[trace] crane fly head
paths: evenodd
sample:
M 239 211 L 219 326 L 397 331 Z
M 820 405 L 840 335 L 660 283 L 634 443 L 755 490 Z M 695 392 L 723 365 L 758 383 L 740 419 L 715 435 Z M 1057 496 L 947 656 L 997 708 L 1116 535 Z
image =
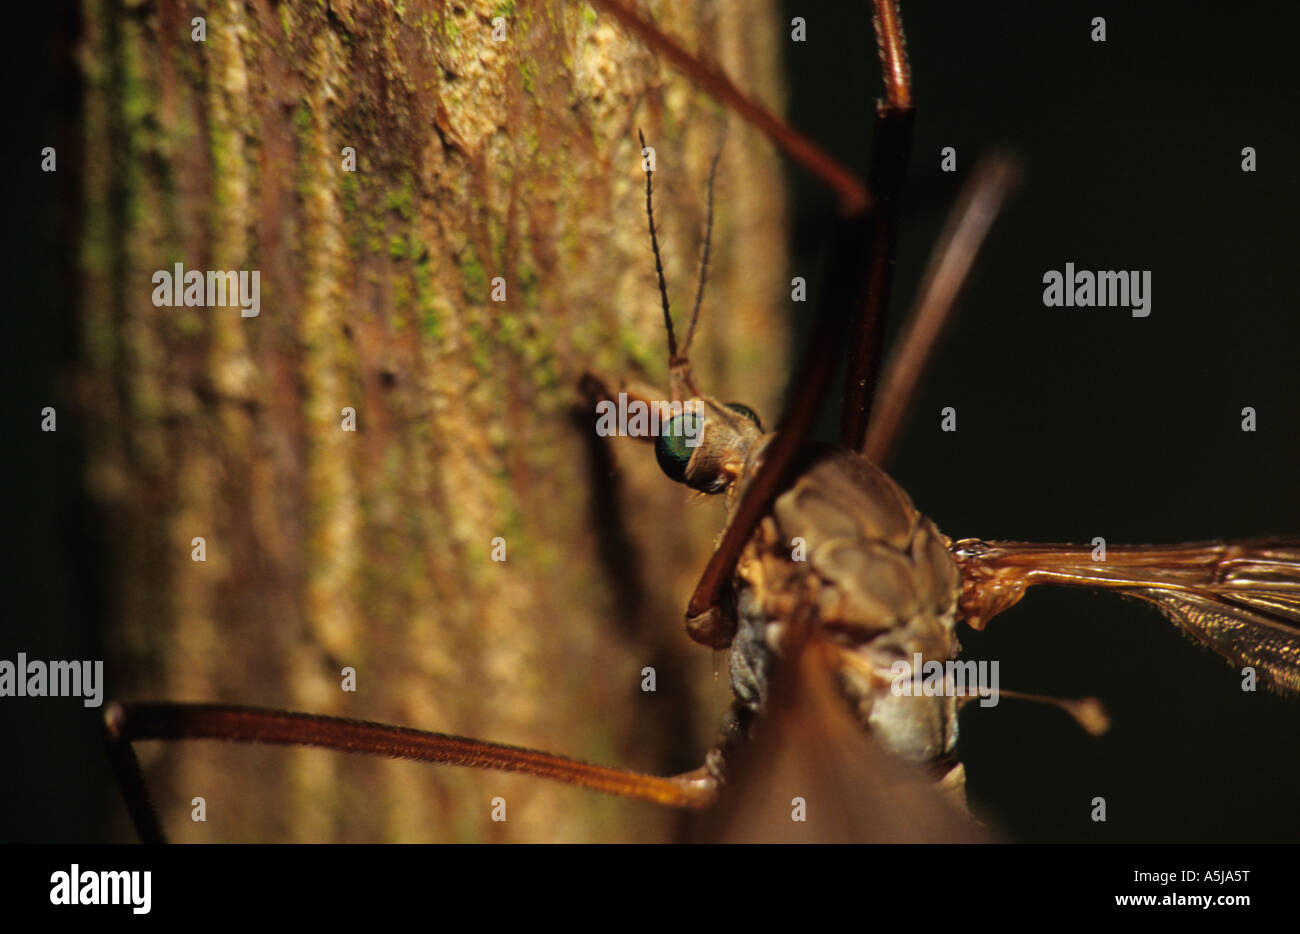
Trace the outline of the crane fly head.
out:
M 742 473 L 751 453 L 764 433 L 759 417 L 751 408 L 739 403 L 721 403 L 706 396 L 685 401 L 680 413 L 667 420 L 655 441 L 656 458 L 663 472 L 675 481 L 707 494 L 726 492 Z

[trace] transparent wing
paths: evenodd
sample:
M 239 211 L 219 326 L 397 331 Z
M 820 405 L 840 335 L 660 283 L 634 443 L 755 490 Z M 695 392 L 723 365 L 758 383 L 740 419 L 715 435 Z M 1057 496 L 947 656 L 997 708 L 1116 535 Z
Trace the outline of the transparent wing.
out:
M 1152 604 L 1188 636 L 1240 666 L 1254 666 L 1261 683 L 1282 693 L 1300 693 L 1300 541 L 1284 539 L 1189 543 L 1176 545 L 1107 547 L 1103 560 L 1094 560 L 1094 549 L 1084 546 L 967 540 L 956 541 L 951 548 L 963 572 L 962 614 L 972 627 L 982 630 L 990 618 L 1018 601 L 1029 585 L 1050 584 L 1111 589 Z

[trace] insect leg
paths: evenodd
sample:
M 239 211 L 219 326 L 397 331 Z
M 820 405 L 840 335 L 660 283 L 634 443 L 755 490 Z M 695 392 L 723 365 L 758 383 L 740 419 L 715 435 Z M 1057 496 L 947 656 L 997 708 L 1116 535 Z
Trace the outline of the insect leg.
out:
M 144 775 L 130 738 L 125 731 L 127 724 L 123 706 L 111 703 L 105 712 L 104 724 L 108 757 L 127 807 L 128 813 L 142 843 L 151 844 L 168 842 L 150 797 Z
M 159 843 L 165 840 L 131 744 L 141 740 L 213 739 L 237 742 L 316 747 L 384 757 L 524 773 L 611 794 L 679 808 L 700 808 L 712 803 L 716 796 L 716 781 L 702 770 L 667 778 L 600 766 L 536 750 L 468 738 L 350 719 L 230 705 L 165 703 L 112 704 L 104 714 L 112 761 L 125 795 L 128 809 L 142 840 Z
M 897 0 L 875 0 L 874 25 L 887 96 L 877 104 L 867 183 L 876 199 L 868 256 L 868 281 L 865 302 L 852 308 L 857 318 L 852 325 L 855 342 L 851 345 L 841 418 L 840 443 L 845 447 L 860 451 L 869 424 L 874 390 L 879 378 L 884 329 L 892 285 L 902 188 L 910 153 L 914 117 L 908 64 Z
M 885 365 L 862 452 L 879 466 L 886 466 L 935 345 L 956 304 L 975 259 L 1007 195 L 1012 191 L 1019 173 L 1018 164 L 1010 155 L 994 154 L 980 160 L 961 193 L 928 264 L 917 301 L 906 318 L 900 336 Z
M 871 201 L 870 194 L 859 179 L 824 150 L 739 89 L 723 71 L 700 60 L 621 0 L 593 0 L 594 5 L 607 12 L 654 50 L 690 77 L 707 93 L 728 106 L 765 135 L 794 161 L 802 166 L 839 194 L 844 211 L 851 215 L 867 209 Z
M 729 645 L 735 630 L 734 620 L 725 619 L 719 604 L 745 543 L 788 479 L 787 474 L 826 395 L 843 339 L 848 311 L 865 293 L 866 281 L 861 260 L 869 232 L 869 215 L 861 214 L 839 220 L 814 338 L 802 360 L 795 385 L 798 390 L 784 412 L 776 434 L 764 452 L 763 461 L 740 500 L 719 545 L 711 557 L 690 600 L 686 614 L 688 632 L 694 640 L 717 648 Z
M 848 318 L 861 311 L 857 351 L 851 359 L 843 412 L 842 439 L 850 431 L 856 449 L 865 436 L 870 397 L 868 374 L 878 374 L 880 344 L 897 222 L 897 196 L 906 166 L 912 122 L 910 82 L 896 0 L 876 0 L 876 33 L 886 79 L 887 99 L 878 110 L 876 138 L 872 155 L 872 180 L 888 185 L 894 205 L 879 197 L 876 211 L 850 211 L 838 220 L 816 332 L 801 364 L 795 393 L 764 456 L 764 461 L 744 493 L 689 602 L 686 615 L 687 631 L 695 641 L 715 647 L 729 646 L 735 630 L 735 621 L 726 619 L 718 604 L 746 541 L 775 498 L 825 396 Z

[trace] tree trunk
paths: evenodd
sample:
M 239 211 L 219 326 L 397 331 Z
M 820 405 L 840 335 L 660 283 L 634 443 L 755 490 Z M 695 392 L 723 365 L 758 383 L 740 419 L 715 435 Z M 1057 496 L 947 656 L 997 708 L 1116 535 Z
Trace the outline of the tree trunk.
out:
M 768 145 L 589 5 L 562 0 L 209 4 L 201 42 L 188 4 L 86 0 L 82 320 L 92 493 L 106 508 L 112 696 L 263 705 L 376 720 L 538 747 L 599 762 L 662 773 L 698 766 L 728 695 L 715 658 L 685 638 L 681 611 L 723 520 L 719 503 L 687 511 L 688 493 L 660 475 L 646 444 L 595 437 L 593 412 L 576 387 L 586 369 L 666 385 L 665 341 L 646 228 L 638 127 L 657 150 L 656 204 L 677 320 L 688 316 L 704 225 L 708 166 L 730 122 L 718 175 L 713 255 L 695 367 L 708 392 L 753 403 L 770 421 L 783 380 L 784 220 L 778 160 Z M 568 840 L 669 838 L 677 824 L 666 812 L 522 776 L 374 760 L 328 752 L 188 742 L 140 748 L 168 832 L 178 840 Z M 741 86 L 777 106 L 778 26 L 768 3 L 644 3 L 662 29 L 723 66 Z M 187 270 L 258 270 L 261 313 L 245 318 L 238 307 L 156 307 L 154 274 L 179 262 Z M 192 798 L 205 798 L 206 822 L 191 820 Z M 490 819 L 496 796 L 506 799 L 506 822 Z M 657 691 L 642 691 L 643 668 L 654 667 Z M 495 538 L 505 539 L 506 562 L 492 560 Z M 356 670 L 356 691 L 341 688 L 347 667 Z

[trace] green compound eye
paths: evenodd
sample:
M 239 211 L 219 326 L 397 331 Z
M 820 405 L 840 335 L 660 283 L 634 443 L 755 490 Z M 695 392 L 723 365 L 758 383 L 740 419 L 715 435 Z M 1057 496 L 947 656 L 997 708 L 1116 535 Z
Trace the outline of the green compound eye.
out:
M 658 464 L 667 476 L 677 482 L 684 483 L 687 465 L 698 444 L 703 425 L 703 418 L 692 414 L 683 414 L 673 418 L 664 425 L 660 434 L 655 441 L 655 451 Z
M 726 407 L 744 416 L 750 420 L 761 430 L 764 428 L 758 415 L 746 405 L 739 403 L 725 403 Z

